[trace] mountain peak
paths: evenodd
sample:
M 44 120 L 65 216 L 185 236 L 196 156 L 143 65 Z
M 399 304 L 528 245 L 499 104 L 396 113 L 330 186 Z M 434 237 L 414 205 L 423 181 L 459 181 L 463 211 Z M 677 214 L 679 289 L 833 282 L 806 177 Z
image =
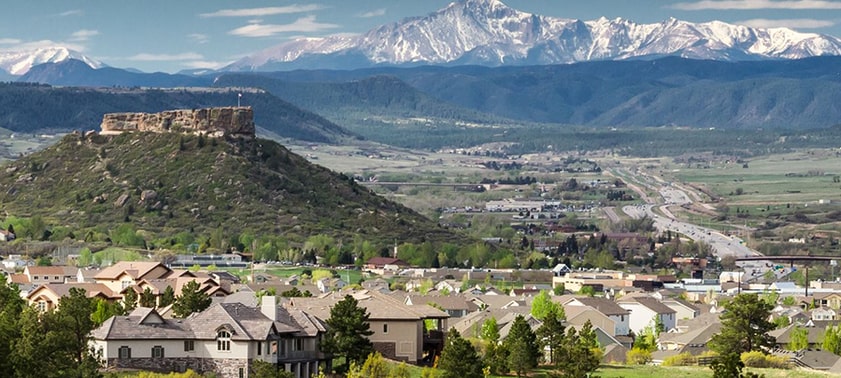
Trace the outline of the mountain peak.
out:
M 104 66 L 102 63 L 79 52 L 63 46 L 47 46 L 26 50 L 10 51 L 0 52 L 0 69 L 1 69 L 13 75 L 22 75 L 26 73 L 34 66 L 46 63 L 57 63 L 72 59 L 83 62 L 92 68 L 100 68 Z
M 226 69 L 263 71 L 303 68 L 361 68 L 375 65 L 472 64 L 492 66 L 572 63 L 593 60 L 617 60 L 667 56 L 671 55 L 697 59 L 720 60 L 793 59 L 819 55 L 841 55 L 841 39 L 824 35 L 800 33 L 787 29 L 758 29 L 718 22 L 692 23 L 671 17 L 659 23 L 643 24 L 620 18 L 610 20 L 603 17 L 591 22 L 530 14 L 509 7 L 499 0 L 459 0 L 433 13 L 377 27 L 360 36 L 351 38 L 335 36 L 313 40 L 299 39 L 276 46 L 232 64 Z

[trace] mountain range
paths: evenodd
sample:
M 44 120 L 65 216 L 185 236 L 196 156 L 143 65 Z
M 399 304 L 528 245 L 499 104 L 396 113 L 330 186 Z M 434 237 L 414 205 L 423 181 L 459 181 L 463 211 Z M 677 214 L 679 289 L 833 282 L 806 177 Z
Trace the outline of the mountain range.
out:
M 411 18 L 378 27 L 358 36 L 333 36 L 322 38 L 301 38 L 269 48 L 231 64 L 223 69 L 229 71 L 271 71 L 296 68 L 308 69 L 319 68 L 342 69 L 388 65 L 461 65 L 472 64 L 492 66 L 509 65 L 536 65 L 570 63 L 600 60 L 619 60 L 676 56 L 688 58 L 732 61 L 766 59 L 796 59 L 814 56 L 841 54 L 841 40 L 832 36 L 798 32 L 784 28 L 761 29 L 718 22 L 692 23 L 671 18 L 656 24 L 640 24 L 620 18 L 610 20 L 605 18 L 589 21 L 542 16 L 516 10 L 497 0 L 463 0 L 423 17 Z
M 841 55 L 841 40 L 833 36 L 799 32 L 785 28 L 762 29 L 719 22 L 692 23 L 671 18 L 658 23 L 642 24 L 620 18 L 613 19 L 601 18 L 589 21 L 545 16 L 519 11 L 498 0 L 460 0 L 425 16 L 410 18 L 377 27 L 360 35 L 336 35 L 318 38 L 298 38 L 255 53 L 224 67 L 219 71 L 269 71 L 299 69 L 348 69 L 383 66 L 454 65 L 482 65 L 489 66 L 561 64 L 606 60 L 651 59 L 667 56 L 676 56 L 694 59 L 731 61 L 804 58 L 816 56 Z M 82 61 L 92 68 L 104 68 L 104 64 L 79 52 L 58 46 L 27 51 L 0 52 L 0 80 L 19 77 L 38 64 L 59 62 L 71 59 Z M 203 71 L 191 71 L 184 74 L 207 73 Z

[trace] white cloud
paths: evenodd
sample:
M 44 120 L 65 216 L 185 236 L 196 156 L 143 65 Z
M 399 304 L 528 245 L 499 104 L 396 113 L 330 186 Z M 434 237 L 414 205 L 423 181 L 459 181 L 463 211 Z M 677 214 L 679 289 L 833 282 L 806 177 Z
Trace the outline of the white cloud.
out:
M 208 42 L 209 42 L 209 38 L 206 34 L 196 33 L 192 33 L 194 34 L 189 34 L 187 37 L 194 42 L 200 44 L 204 44 Z
M 71 34 L 70 40 L 80 42 L 89 40 L 93 36 L 99 35 L 99 31 L 95 30 L 81 29 Z
M 229 34 L 233 35 L 249 37 L 266 37 L 281 33 L 298 32 L 317 32 L 339 27 L 336 24 L 322 23 L 317 22 L 315 16 L 309 16 L 300 18 L 292 23 L 280 25 L 276 24 L 250 24 L 230 31 Z
M 769 28 L 784 27 L 794 29 L 816 29 L 834 26 L 835 22 L 826 20 L 810 19 L 764 19 L 760 18 L 733 22 L 736 24 L 757 28 Z
M 193 69 L 217 69 L 226 66 L 232 62 L 209 61 L 201 60 L 196 60 L 194 61 L 189 61 L 181 63 L 182 66 Z
M 841 2 L 825 0 L 781 0 L 777 1 L 773 0 L 701 0 L 703 1 L 676 3 L 666 7 L 675 9 L 691 11 L 698 10 L 749 10 L 772 9 L 821 9 L 828 10 L 841 9 Z
M 369 18 L 382 16 L 386 14 L 386 10 L 385 8 L 382 8 L 378 9 L 367 12 L 362 13 L 358 15 L 358 17 L 363 18 Z
M 0 44 L 18 44 L 22 42 L 21 40 L 12 38 L 0 38 Z
M 320 10 L 325 8 L 319 4 L 299 5 L 295 4 L 293 5 L 278 7 L 251 8 L 241 9 L 225 9 L 210 13 L 205 13 L 198 15 L 203 18 L 216 17 L 256 17 L 283 14 L 290 14 L 307 12 Z
M 62 17 L 76 16 L 80 16 L 84 14 L 83 10 L 76 9 L 75 10 L 71 10 L 67 11 L 57 14 L 57 16 Z
M 175 54 L 160 54 L 142 53 L 126 58 L 126 60 L 135 61 L 191 61 L 202 60 L 204 57 L 200 54 L 192 52 L 185 52 L 187 53 Z

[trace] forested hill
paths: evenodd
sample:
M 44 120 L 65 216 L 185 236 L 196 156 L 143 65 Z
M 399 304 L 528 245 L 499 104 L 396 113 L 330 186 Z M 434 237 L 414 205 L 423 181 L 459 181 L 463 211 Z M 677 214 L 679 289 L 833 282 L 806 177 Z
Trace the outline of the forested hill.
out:
M 0 207 L 7 216 L 26 218 L 37 217 L 47 224 L 71 230 L 78 238 L 114 234 L 115 230 L 130 226 L 153 239 L 167 238 L 186 233 L 197 236 L 217 235 L 216 239 L 237 240 L 241 234 L 281 236 L 290 242 L 302 243 L 312 235 L 325 235 L 348 242 L 358 239 L 389 247 L 395 242 L 465 243 L 464 238 L 442 229 L 434 222 L 410 209 L 374 194 L 348 177 L 313 164 L 272 141 L 260 139 L 219 139 L 167 133 L 135 133 L 112 136 L 69 134 L 53 146 L 10 163 L 0 173 Z
M 231 74 L 220 75 L 214 82 L 214 87 L 251 87 L 263 89 L 302 108 L 313 111 L 335 120 L 350 121 L 361 118 L 382 116 L 399 117 L 416 117 L 445 119 L 455 122 L 459 121 L 485 123 L 511 123 L 512 121 L 490 114 L 454 105 L 428 95 L 411 86 L 392 75 L 377 75 L 345 82 L 311 82 L 287 81 L 260 74 Z
M 52 87 L 45 85 L 18 83 L 0 83 L 0 128 L 22 133 L 63 132 L 74 130 L 98 130 L 103 114 L 115 112 L 156 112 L 176 108 L 198 108 L 237 105 L 238 89 L 179 89 L 159 90 L 149 89 Z M 254 108 L 255 124 L 280 136 L 306 141 L 334 143 L 346 138 L 356 138 L 352 133 L 316 114 L 306 111 L 263 91 L 250 90 L 243 93 L 242 104 Z

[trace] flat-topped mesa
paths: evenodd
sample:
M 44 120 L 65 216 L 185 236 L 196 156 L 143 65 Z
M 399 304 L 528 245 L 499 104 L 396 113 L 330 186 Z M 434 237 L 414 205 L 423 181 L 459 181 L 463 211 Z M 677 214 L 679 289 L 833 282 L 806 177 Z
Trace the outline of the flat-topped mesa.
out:
M 104 115 L 101 125 L 101 133 L 105 135 L 127 132 L 142 132 L 204 134 L 209 136 L 220 137 L 227 135 L 241 137 L 255 137 L 255 125 L 253 119 L 253 112 L 251 107 L 215 107 L 213 108 L 191 109 L 181 109 L 165 111 L 158 113 L 110 113 Z

